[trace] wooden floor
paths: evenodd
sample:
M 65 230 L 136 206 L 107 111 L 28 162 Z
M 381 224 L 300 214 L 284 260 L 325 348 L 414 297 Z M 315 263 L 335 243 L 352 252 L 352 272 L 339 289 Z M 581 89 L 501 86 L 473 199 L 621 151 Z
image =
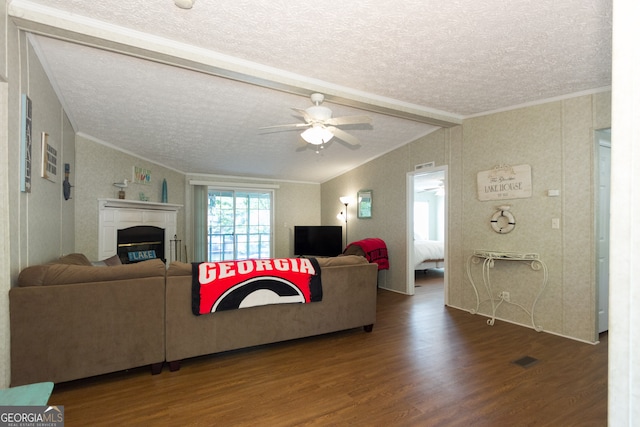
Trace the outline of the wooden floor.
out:
M 379 291 L 377 322 L 371 334 L 359 329 L 183 361 L 181 370 L 152 376 L 147 369 L 139 369 L 56 385 L 49 404 L 64 405 L 66 426 L 288 426 L 307 425 L 424 426 L 606 426 L 607 404 L 607 334 L 602 334 L 600 345 L 590 345 L 498 321 L 491 327 L 486 324 L 486 318 L 444 307 L 441 271 L 417 276 L 416 296 L 410 297 L 386 291 Z M 512 362 L 528 355 L 538 361 L 526 369 Z

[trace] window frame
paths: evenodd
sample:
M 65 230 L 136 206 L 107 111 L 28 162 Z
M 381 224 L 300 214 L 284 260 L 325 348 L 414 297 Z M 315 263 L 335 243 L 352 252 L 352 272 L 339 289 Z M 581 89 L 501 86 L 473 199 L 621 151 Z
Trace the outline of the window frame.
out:
M 207 259 L 211 262 L 215 262 L 211 259 L 211 254 L 216 252 L 211 252 L 210 234 L 209 217 L 210 210 L 209 199 L 210 192 L 227 193 L 231 193 L 233 200 L 233 231 L 232 235 L 233 254 L 231 259 L 223 257 L 221 261 L 241 259 L 250 259 L 252 254 L 246 253 L 250 258 L 239 258 L 239 245 L 243 243 L 238 240 L 238 236 L 249 236 L 252 234 L 248 232 L 244 233 L 238 233 L 237 228 L 238 209 L 237 204 L 239 194 L 253 194 L 268 195 L 270 203 L 269 210 L 269 229 L 268 258 L 273 258 L 275 243 L 275 190 L 270 188 L 255 188 L 235 187 L 208 185 L 207 187 L 206 220 L 207 224 L 206 231 L 206 248 L 205 248 Z M 263 243 L 258 243 L 261 250 Z M 267 233 L 258 233 L 259 236 Z M 251 243 L 247 243 L 248 248 Z M 262 250 L 258 251 L 262 255 Z M 251 240 L 247 237 L 247 241 Z M 217 252 L 219 254 L 225 252 Z M 251 216 L 248 213 L 247 217 Z M 264 255 L 259 257 L 264 258 Z

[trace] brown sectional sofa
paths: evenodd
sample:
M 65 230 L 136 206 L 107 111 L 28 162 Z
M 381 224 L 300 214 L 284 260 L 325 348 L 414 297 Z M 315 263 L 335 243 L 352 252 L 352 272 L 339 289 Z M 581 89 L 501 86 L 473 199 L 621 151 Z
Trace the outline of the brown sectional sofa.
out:
M 375 321 L 377 293 L 377 265 L 368 263 L 362 256 L 346 256 L 331 258 L 318 258 L 321 269 L 323 301 L 306 304 L 284 304 L 255 307 L 196 316 L 191 313 L 191 264 L 172 263 L 167 273 L 166 300 L 166 358 L 172 371 L 178 369 L 180 360 L 187 358 L 241 348 L 305 337 L 359 327 L 363 327 L 370 331 Z
M 105 267 L 94 267 L 83 255 L 73 254 L 50 264 L 28 267 L 20 273 L 17 287 L 10 289 L 11 371 L 11 386 L 43 381 L 62 382 L 151 364 L 153 373 L 160 372 L 164 361 L 169 361 L 172 370 L 177 370 L 181 359 L 246 347 L 360 327 L 370 330 L 375 320 L 377 292 L 377 265 L 368 263 L 363 257 L 351 256 L 320 259 L 324 300 L 308 304 L 283 304 L 249 308 L 194 317 L 191 310 L 191 264 L 173 263 L 167 269 L 160 259 L 133 264 Z

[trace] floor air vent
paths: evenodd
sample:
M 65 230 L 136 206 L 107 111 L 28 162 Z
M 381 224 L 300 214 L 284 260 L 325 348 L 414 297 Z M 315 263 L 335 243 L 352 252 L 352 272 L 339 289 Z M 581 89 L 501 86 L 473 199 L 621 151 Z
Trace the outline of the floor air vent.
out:
M 513 363 L 520 366 L 524 368 L 528 368 L 532 366 L 538 362 L 538 359 L 529 356 L 525 356 L 521 358 L 513 361 L 512 363 Z

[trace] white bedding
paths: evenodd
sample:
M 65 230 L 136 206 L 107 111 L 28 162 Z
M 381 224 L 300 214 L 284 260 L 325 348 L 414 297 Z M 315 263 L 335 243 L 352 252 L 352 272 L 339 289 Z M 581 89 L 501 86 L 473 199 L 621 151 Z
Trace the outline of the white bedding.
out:
M 444 241 L 420 240 L 414 240 L 414 248 L 415 254 L 414 259 L 416 268 L 425 263 L 437 261 L 442 261 L 444 258 Z

